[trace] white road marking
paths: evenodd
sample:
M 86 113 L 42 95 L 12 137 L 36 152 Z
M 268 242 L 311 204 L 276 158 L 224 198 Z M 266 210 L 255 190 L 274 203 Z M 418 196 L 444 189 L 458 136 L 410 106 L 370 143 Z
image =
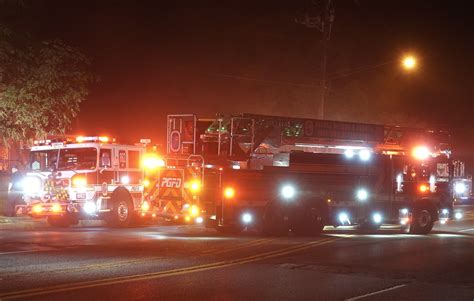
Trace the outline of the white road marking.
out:
M 466 229 L 458 231 L 459 232 L 465 232 L 474 231 L 474 228 L 470 228 L 472 229 Z
M 56 250 L 51 248 L 50 249 L 34 250 L 28 250 L 18 251 L 4 252 L 0 253 L 0 255 L 8 255 L 12 254 L 27 253 L 31 253 L 42 252 Z
M 400 288 L 407 286 L 409 284 L 403 284 L 381 290 L 366 294 L 350 298 L 344 300 L 347 301 L 351 301 L 358 300 L 364 298 L 382 293 Z

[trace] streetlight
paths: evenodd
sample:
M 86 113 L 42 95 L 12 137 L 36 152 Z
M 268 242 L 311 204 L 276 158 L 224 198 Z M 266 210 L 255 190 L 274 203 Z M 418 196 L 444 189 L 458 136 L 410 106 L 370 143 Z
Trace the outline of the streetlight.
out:
M 417 60 L 414 56 L 410 55 L 406 55 L 408 56 L 404 56 L 402 60 L 402 65 L 404 69 L 410 71 L 410 70 L 414 70 L 417 66 Z

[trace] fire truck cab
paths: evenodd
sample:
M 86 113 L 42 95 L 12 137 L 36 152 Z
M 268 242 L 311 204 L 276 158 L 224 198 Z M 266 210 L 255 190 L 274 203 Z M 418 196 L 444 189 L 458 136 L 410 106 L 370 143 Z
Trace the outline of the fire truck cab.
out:
M 29 171 L 23 181 L 24 197 L 26 205 L 17 207 L 17 214 L 24 214 L 37 218 L 46 217 L 51 226 L 60 227 L 66 227 L 73 224 L 77 224 L 80 219 L 103 219 L 112 227 L 128 227 L 139 214 L 143 199 L 143 175 L 142 160 L 145 150 L 144 146 L 119 144 L 107 137 L 80 137 L 74 140 L 69 139 L 37 141 L 31 149 L 28 166 Z

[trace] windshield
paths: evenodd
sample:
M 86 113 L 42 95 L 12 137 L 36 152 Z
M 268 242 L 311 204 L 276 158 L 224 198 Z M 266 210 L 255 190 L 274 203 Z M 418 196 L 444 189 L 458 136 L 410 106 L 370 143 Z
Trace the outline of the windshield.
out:
M 31 170 L 38 171 L 66 170 L 74 170 L 95 169 L 97 160 L 97 148 L 71 148 L 69 149 L 62 149 L 46 150 L 32 151 L 30 155 L 30 161 L 29 166 Z

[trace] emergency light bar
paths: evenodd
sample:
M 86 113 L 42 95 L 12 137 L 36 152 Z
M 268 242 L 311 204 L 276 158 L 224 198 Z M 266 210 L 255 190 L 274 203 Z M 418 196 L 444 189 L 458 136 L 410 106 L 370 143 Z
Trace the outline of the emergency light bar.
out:
M 104 143 L 115 142 L 115 138 L 112 138 L 112 139 L 106 136 L 79 136 L 76 138 L 76 142 L 80 143 L 87 142 L 100 142 Z

